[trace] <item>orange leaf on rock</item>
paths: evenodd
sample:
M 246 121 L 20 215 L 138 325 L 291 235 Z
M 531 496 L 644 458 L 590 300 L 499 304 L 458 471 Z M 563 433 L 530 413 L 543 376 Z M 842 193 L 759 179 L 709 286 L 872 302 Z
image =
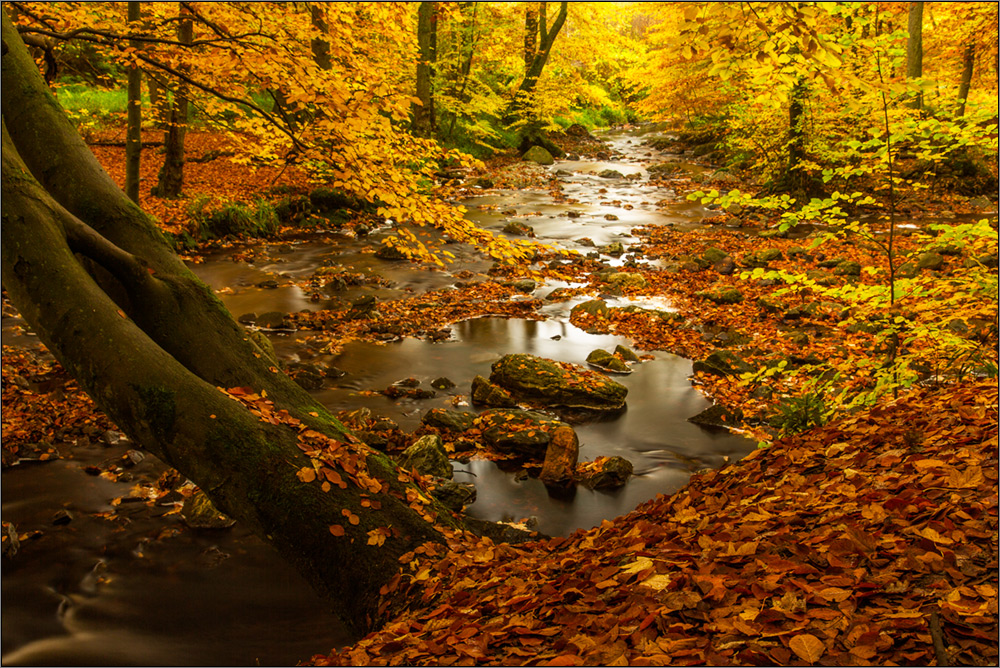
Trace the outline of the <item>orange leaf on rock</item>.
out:
M 334 524 L 329 527 L 329 532 L 335 536 L 341 536 L 345 535 L 345 530 L 343 526 L 338 524 Z
M 823 655 L 825 651 L 825 647 L 821 640 L 811 634 L 806 633 L 795 636 L 789 642 L 790 649 L 801 659 L 809 663 L 815 664 Z

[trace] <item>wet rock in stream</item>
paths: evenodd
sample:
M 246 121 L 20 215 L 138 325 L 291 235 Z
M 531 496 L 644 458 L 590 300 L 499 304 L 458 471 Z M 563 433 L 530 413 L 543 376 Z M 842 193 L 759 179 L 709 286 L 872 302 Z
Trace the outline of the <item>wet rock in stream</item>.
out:
M 575 431 L 567 425 L 560 425 L 552 432 L 550 440 L 547 446 L 540 478 L 546 486 L 559 487 L 568 487 L 574 484 L 574 477 L 578 460 L 579 448 L 579 440 Z
M 547 406 L 584 409 L 596 411 L 617 411 L 623 409 L 628 391 L 626 387 L 602 374 L 574 364 L 559 362 L 526 354 L 510 354 L 493 363 L 490 381 L 506 390 L 515 398 Z
M 554 431 L 561 427 L 572 428 L 562 421 L 540 412 L 517 409 L 491 409 L 480 414 L 475 421 L 487 445 L 500 452 L 521 454 L 534 459 L 542 459 L 545 455 Z
M 472 428 L 476 417 L 473 413 L 434 408 L 427 411 L 423 416 L 421 420 L 424 425 L 453 432 L 460 433 Z
M 498 407 L 516 407 L 516 402 L 510 392 L 478 374 L 472 381 L 471 397 L 473 404 L 480 405 Z
M 404 451 L 398 460 L 400 467 L 409 470 L 415 470 L 422 475 L 440 478 L 451 479 L 454 475 L 440 436 L 429 434 L 421 437 Z
M 598 349 L 588 354 L 586 360 L 589 364 L 610 372 L 622 374 L 630 374 L 632 371 L 625 362 L 614 355 L 604 350 Z
M 592 489 L 613 489 L 623 486 L 633 474 L 633 466 L 631 462 L 619 456 L 599 457 L 592 462 L 584 463 L 578 467 L 577 476 L 579 482 Z

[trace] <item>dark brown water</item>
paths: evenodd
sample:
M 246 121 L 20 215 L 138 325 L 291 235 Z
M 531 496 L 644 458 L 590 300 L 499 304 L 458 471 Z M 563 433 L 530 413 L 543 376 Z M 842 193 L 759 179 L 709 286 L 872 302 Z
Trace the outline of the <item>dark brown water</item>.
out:
M 19 532 L 42 531 L 39 538 L 25 541 L 13 559 L 3 559 L 2 653 L 5 665 L 286 665 L 351 640 L 308 586 L 269 548 L 237 527 L 221 531 L 195 531 L 180 526 L 178 514 L 163 516 L 170 508 L 123 503 L 111 520 L 95 515 L 113 510 L 111 499 L 128 496 L 134 483 L 155 480 L 166 467 L 150 456 L 131 471 L 132 482 L 111 482 L 84 474 L 83 467 L 121 456 L 124 446 L 77 448 L 71 459 L 4 470 L 2 478 L 3 520 L 15 523 Z M 539 531 L 562 535 L 626 513 L 643 500 L 681 488 L 694 469 L 720 466 L 747 453 L 754 444 L 733 434 L 703 430 L 686 420 L 710 404 L 689 385 L 690 361 L 659 352 L 620 381 L 629 387 L 628 410 L 614 419 L 575 426 L 581 439 L 581 459 L 620 454 L 635 463 L 636 476 L 621 491 L 595 492 L 581 488 L 569 498 L 552 498 L 537 480 L 518 481 L 489 462 L 456 463 L 456 478 L 476 483 L 479 497 L 469 513 L 487 519 L 537 518 Z M 350 343 L 340 356 L 327 360 L 349 373 L 335 387 L 316 394 L 334 410 L 367 406 L 412 430 L 428 408 L 451 406 L 456 395 L 467 395 L 474 374 L 488 375 L 490 364 L 507 352 L 525 352 L 579 364 L 593 348 L 612 349 L 625 339 L 587 334 L 567 323 L 572 302 L 545 307 L 546 322 L 486 318 L 457 324 L 448 342 L 406 340 L 384 346 Z M 391 299 L 454 284 L 456 270 L 484 271 L 490 264 L 462 245 L 448 246 L 460 261 L 445 271 L 384 262 L 361 250 L 376 243 L 384 232 L 376 231 L 368 238 L 325 237 L 260 247 L 254 261 L 232 261 L 233 251 L 221 251 L 192 267 L 219 295 L 235 315 L 335 306 L 365 293 Z M 574 171 L 561 179 L 565 195 L 576 202 L 556 203 L 547 192 L 502 192 L 468 200 L 469 217 L 494 230 L 513 218 L 533 225 L 540 240 L 583 250 L 578 241 L 586 236 L 598 244 L 632 241 L 628 231 L 636 224 L 695 225 L 706 212 L 667 189 L 595 176 L 604 168 L 643 175 L 647 151 L 629 136 L 616 135 L 610 143 L 626 155 L 607 162 L 559 162 L 552 168 Z M 382 277 L 381 285 L 355 286 L 311 302 L 309 292 L 293 284 L 327 263 Z M 425 388 L 436 376 L 449 376 L 458 386 L 427 401 L 396 401 L 359 394 L 411 376 L 420 379 Z M 297 354 L 296 335 L 273 335 L 278 351 L 290 357 Z M 75 518 L 65 526 L 52 525 L 52 515 L 67 508 Z M 21 345 L 31 338 L 4 336 L 4 342 Z M 280 285 L 272 290 L 257 285 L 269 279 Z M 541 296 L 558 285 L 549 283 L 536 292 Z M 673 202 L 666 208 L 654 206 L 665 199 Z

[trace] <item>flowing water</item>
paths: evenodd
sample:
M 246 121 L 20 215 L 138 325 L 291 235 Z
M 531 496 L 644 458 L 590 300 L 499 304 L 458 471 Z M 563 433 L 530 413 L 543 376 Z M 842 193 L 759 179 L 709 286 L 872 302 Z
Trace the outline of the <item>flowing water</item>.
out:
M 299 576 L 259 540 L 236 527 L 222 531 L 181 529 L 172 505 L 150 510 L 145 504 L 122 502 L 111 520 L 111 499 L 129 497 L 131 484 L 155 480 L 166 467 L 149 456 L 117 482 L 89 476 L 80 469 L 121 457 L 129 445 L 77 447 L 69 458 L 50 463 L 18 466 L 3 472 L 3 517 L 21 531 L 42 530 L 3 567 L 3 663 L 10 665 L 236 665 L 289 663 L 351 640 Z M 618 454 L 633 462 L 636 474 L 620 491 L 597 492 L 581 488 L 567 495 L 551 496 L 540 482 L 508 473 L 489 461 L 455 462 L 456 479 L 475 482 L 479 496 L 468 513 L 488 520 L 536 518 L 538 530 L 555 536 L 623 514 L 656 494 L 678 491 L 695 469 L 720 466 L 744 456 L 754 445 L 736 434 L 694 426 L 686 420 L 710 405 L 690 384 L 691 361 L 657 352 L 618 380 L 629 388 L 628 409 L 617 417 L 575 426 L 581 442 L 581 460 Z M 477 374 L 488 375 L 490 364 L 509 352 L 523 352 L 580 364 L 591 350 L 630 343 L 619 336 L 587 334 L 568 323 L 569 308 L 579 300 L 544 307 L 545 322 L 481 318 L 452 325 L 451 339 L 439 343 L 409 339 L 386 345 L 349 343 L 338 356 L 323 360 L 348 373 L 315 396 L 335 411 L 366 406 L 412 431 L 427 408 L 452 406 Z M 364 293 L 391 299 L 452 285 L 458 270 L 485 271 L 490 264 L 459 243 L 448 247 L 459 259 L 447 270 L 384 262 L 361 251 L 387 233 L 377 229 L 366 240 L 335 235 L 214 253 L 191 268 L 215 290 L 234 314 L 338 307 Z M 560 171 L 562 198 L 540 191 L 497 191 L 467 200 L 468 218 L 497 231 L 512 219 L 532 225 L 540 241 L 585 251 L 584 236 L 598 245 L 631 241 L 630 228 L 640 224 L 695 226 L 707 212 L 665 188 L 645 184 L 647 162 L 677 157 L 655 155 L 626 133 L 606 137 L 615 157 L 604 161 L 558 161 L 550 171 Z M 426 400 L 394 400 L 362 393 L 413 376 L 425 387 L 438 376 L 448 376 L 457 387 Z M 372 279 L 336 292 L 310 292 L 294 284 L 322 265 L 338 265 Z M 296 334 L 272 333 L 278 353 L 293 358 L 302 347 Z M 53 525 L 53 513 L 67 508 L 74 517 L 67 525 Z M 608 168 L 636 178 L 606 179 L 597 175 Z M 669 304 L 643 299 L 639 305 L 669 310 Z M 32 338 L 4 335 L 5 344 Z M 535 291 L 542 296 L 558 284 L 548 284 Z M 700 166 L 681 163 L 691 173 Z

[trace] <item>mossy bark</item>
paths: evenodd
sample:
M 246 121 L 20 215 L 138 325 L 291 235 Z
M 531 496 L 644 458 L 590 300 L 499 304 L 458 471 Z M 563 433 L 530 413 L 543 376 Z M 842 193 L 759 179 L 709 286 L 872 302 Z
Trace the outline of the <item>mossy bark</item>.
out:
M 399 556 L 426 542 L 444 542 L 447 528 L 461 528 L 462 520 L 431 500 L 420 514 L 410 507 L 414 484 L 388 458 L 353 439 L 326 409 L 280 371 L 216 298 L 172 252 L 151 220 L 135 206 L 103 171 L 48 92 L 35 65 L 5 13 L 3 20 L 2 263 L 2 280 L 10 298 L 38 336 L 95 401 L 126 434 L 199 485 L 218 507 L 276 547 L 331 603 L 346 624 L 361 633 L 380 623 L 379 588 L 399 571 Z M 319 481 L 304 481 L 296 474 L 313 463 L 298 445 L 306 429 L 339 441 L 355 462 L 382 484 L 379 493 L 355 484 L 323 488 Z M 285 420 L 266 421 L 220 388 L 247 387 Z M 368 545 L 370 530 L 391 527 L 392 535 L 381 545 Z M 341 524 L 345 535 L 335 537 L 328 527 Z M 358 520 L 353 524 L 344 517 L 345 509 Z

